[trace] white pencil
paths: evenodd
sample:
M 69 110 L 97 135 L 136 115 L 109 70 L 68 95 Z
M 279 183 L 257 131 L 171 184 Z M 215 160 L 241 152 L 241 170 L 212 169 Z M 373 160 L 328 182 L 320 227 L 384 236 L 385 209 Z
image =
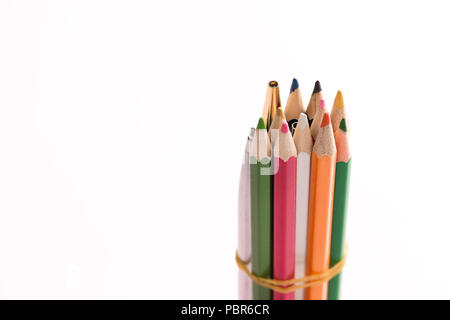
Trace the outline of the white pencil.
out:
M 251 259 L 251 221 L 250 198 L 250 179 L 249 156 L 251 143 L 255 132 L 255 128 L 252 128 L 249 134 L 246 145 L 240 174 L 238 208 L 238 256 L 242 261 L 247 262 Z M 252 281 L 243 271 L 239 269 L 239 300 L 252 300 Z
M 297 181 L 296 214 L 296 242 L 295 246 L 296 250 L 296 257 L 295 278 L 299 278 L 305 276 L 305 269 L 307 238 L 308 209 L 309 197 L 309 189 L 310 169 L 311 155 L 313 143 L 307 115 L 305 113 L 301 113 L 294 134 L 294 140 L 297 152 Z M 304 290 L 302 289 L 296 291 L 295 298 L 297 300 L 303 300 Z

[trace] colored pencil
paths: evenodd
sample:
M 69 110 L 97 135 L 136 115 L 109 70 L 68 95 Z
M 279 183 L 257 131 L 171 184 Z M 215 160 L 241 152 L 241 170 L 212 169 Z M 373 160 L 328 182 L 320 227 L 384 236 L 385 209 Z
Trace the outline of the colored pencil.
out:
M 329 114 L 322 98 L 321 82 L 316 81 L 306 111 L 303 103 L 298 81 L 293 78 L 284 111 L 281 106 L 279 85 L 277 81 L 270 81 L 267 86 L 263 111 L 256 128 L 249 133 L 240 174 L 239 190 L 237 263 L 239 267 L 239 299 L 244 300 L 292 300 L 336 300 L 340 298 L 341 274 L 334 276 L 329 280 L 321 283 L 311 282 L 304 288 L 283 294 L 276 289 L 265 288 L 266 284 L 278 282 L 261 282 L 261 278 L 283 281 L 310 276 L 321 276 L 329 273 L 330 268 L 341 267 L 345 252 L 345 232 L 351 160 L 348 140 L 349 130 L 342 92 L 338 90 Z M 285 289 L 292 285 L 283 285 Z
M 330 263 L 330 267 L 332 267 L 343 258 L 345 249 L 345 227 L 347 208 L 349 188 L 351 157 L 348 140 L 346 119 L 343 117 L 335 134 L 335 138 L 337 151 L 334 196 L 333 213 L 331 246 Z M 328 292 L 328 300 L 339 300 L 341 276 L 341 274 L 339 274 L 329 281 Z
M 319 104 L 319 108 L 317 109 L 316 113 L 311 125 L 311 133 L 313 140 L 315 140 L 317 136 L 322 122 L 323 116 L 326 110 L 325 109 L 325 105 L 324 100 L 320 100 Z
M 336 147 L 330 122 L 329 114 L 325 112 L 317 138 L 314 144 L 311 159 L 311 167 L 309 197 L 308 231 L 307 240 L 306 273 L 312 275 L 326 271 L 329 267 L 330 257 L 331 231 L 334 187 L 336 156 Z M 327 300 L 328 282 L 321 284 L 306 288 L 304 297 L 308 300 Z
M 296 212 L 296 242 L 295 246 L 296 250 L 295 256 L 296 256 L 295 278 L 300 278 L 305 276 L 306 248 L 308 215 L 309 191 L 310 169 L 311 154 L 313 143 L 307 116 L 305 113 L 301 113 L 293 137 L 297 152 L 297 167 Z M 304 289 L 296 290 L 295 298 L 298 300 L 303 300 L 304 296 Z
M 272 266 L 273 262 L 272 247 L 273 232 L 272 227 L 272 191 L 271 158 L 271 152 L 269 138 L 263 118 L 260 118 L 257 127 L 253 140 L 250 155 L 251 207 L 251 231 L 252 271 L 255 275 L 266 278 L 272 278 Z M 272 299 L 272 291 L 253 282 L 253 299 L 258 300 L 268 300 Z
M 343 97 L 342 92 L 338 90 L 331 110 L 331 114 L 330 114 L 333 131 L 333 133 L 337 131 L 343 118 L 347 118 L 345 110 Z
M 247 139 L 243 161 L 241 167 L 238 199 L 239 203 L 238 210 L 238 255 L 241 260 L 245 262 L 251 262 L 251 229 L 250 194 L 250 175 L 249 156 L 250 148 L 255 131 L 256 129 L 252 128 Z M 241 270 L 239 270 L 239 300 L 252 300 L 252 280 Z
M 286 280 L 294 278 L 295 272 L 295 236 L 296 196 L 296 182 L 297 160 L 297 154 L 294 142 L 288 126 L 287 122 L 283 122 L 279 135 L 279 139 L 275 142 L 274 155 L 274 161 L 278 163 L 278 170 L 274 175 L 274 222 L 274 231 L 273 238 L 274 244 L 273 251 L 274 263 L 273 268 L 274 278 L 278 280 Z M 295 296 L 295 292 L 285 293 L 274 292 L 273 296 L 275 300 L 293 300 Z
M 276 112 L 276 109 L 281 106 L 280 94 L 278 84 L 278 82 L 274 81 L 270 81 L 268 84 L 264 106 L 262 116 L 265 122 L 267 130 L 269 130 L 274 117 Z
M 292 134 L 294 134 L 300 113 L 305 112 L 305 111 L 299 86 L 297 79 L 293 78 L 292 82 L 289 95 L 286 103 L 285 112 L 286 119 L 289 125 L 289 128 Z
M 311 97 L 306 110 L 307 116 L 308 114 L 309 124 L 311 125 L 314 118 L 319 105 L 320 100 L 322 100 L 322 90 L 321 85 L 319 81 L 316 81 L 315 84 Z

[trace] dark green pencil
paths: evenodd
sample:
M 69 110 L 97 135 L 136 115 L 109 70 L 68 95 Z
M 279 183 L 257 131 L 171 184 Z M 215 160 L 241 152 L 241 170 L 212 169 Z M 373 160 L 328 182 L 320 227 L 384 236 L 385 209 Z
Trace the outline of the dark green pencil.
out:
M 271 155 L 270 144 L 265 124 L 263 118 L 260 118 L 257 126 L 250 153 L 251 207 L 251 236 L 252 258 L 252 271 L 255 275 L 266 278 L 272 278 L 272 267 L 273 261 L 272 250 L 272 223 L 273 219 L 272 214 L 272 187 L 271 162 Z M 272 299 L 272 291 L 253 282 L 253 300 L 268 300 Z
M 346 120 L 343 118 L 340 123 L 339 127 L 335 133 L 335 137 L 337 152 L 335 180 L 334 197 L 331 243 L 330 264 L 330 269 L 343 258 L 345 251 L 345 226 L 346 218 L 350 176 L 351 158 L 348 141 Z M 328 300 L 338 300 L 340 293 L 341 274 L 339 274 L 329 281 L 328 290 Z

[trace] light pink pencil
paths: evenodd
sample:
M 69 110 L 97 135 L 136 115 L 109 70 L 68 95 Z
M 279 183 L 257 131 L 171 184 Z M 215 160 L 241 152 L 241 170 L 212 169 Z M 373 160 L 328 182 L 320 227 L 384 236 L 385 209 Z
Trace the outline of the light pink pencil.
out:
M 297 154 L 295 144 L 286 122 L 284 122 L 281 128 L 278 139 L 275 143 L 274 154 L 274 161 L 278 163 L 278 170 L 274 175 L 274 228 L 273 241 L 274 245 L 273 250 L 274 263 L 273 268 L 274 278 L 278 280 L 286 280 L 294 278 L 295 274 L 295 247 L 296 213 L 296 198 Z M 273 300 L 292 300 L 296 297 L 294 292 L 286 293 L 279 293 L 274 291 Z
M 252 127 L 248 137 L 245 149 L 244 157 L 241 168 L 239 188 L 239 192 L 238 223 L 238 255 L 241 260 L 247 262 L 251 259 L 251 227 L 250 194 L 250 180 L 249 157 L 249 151 L 255 131 Z M 244 300 L 252 300 L 252 284 L 251 280 L 243 271 L 239 269 L 239 299 Z

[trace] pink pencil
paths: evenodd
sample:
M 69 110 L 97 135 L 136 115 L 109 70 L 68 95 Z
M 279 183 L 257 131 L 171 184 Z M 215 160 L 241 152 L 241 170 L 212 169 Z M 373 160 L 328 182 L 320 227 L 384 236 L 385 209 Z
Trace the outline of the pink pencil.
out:
M 255 130 L 256 129 L 252 128 L 248 137 L 241 169 L 239 187 L 239 191 L 238 224 L 239 228 L 238 235 L 238 255 L 240 259 L 246 262 L 251 261 L 251 219 L 250 196 L 250 176 L 249 157 L 249 153 Z M 251 300 L 253 296 L 252 293 L 252 280 L 241 270 L 239 270 L 239 294 L 238 296 L 240 300 Z
M 274 175 L 274 216 L 273 253 L 274 261 L 273 270 L 274 278 L 278 280 L 286 280 L 294 278 L 295 274 L 295 253 L 296 199 L 297 154 L 295 145 L 287 124 L 284 120 L 279 137 L 275 142 L 274 153 L 274 160 L 278 165 L 278 170 Z M 295 296 L 295 292 L 287 293 L 279 293 L 274 291 L 273 300 L 294 300 Z

